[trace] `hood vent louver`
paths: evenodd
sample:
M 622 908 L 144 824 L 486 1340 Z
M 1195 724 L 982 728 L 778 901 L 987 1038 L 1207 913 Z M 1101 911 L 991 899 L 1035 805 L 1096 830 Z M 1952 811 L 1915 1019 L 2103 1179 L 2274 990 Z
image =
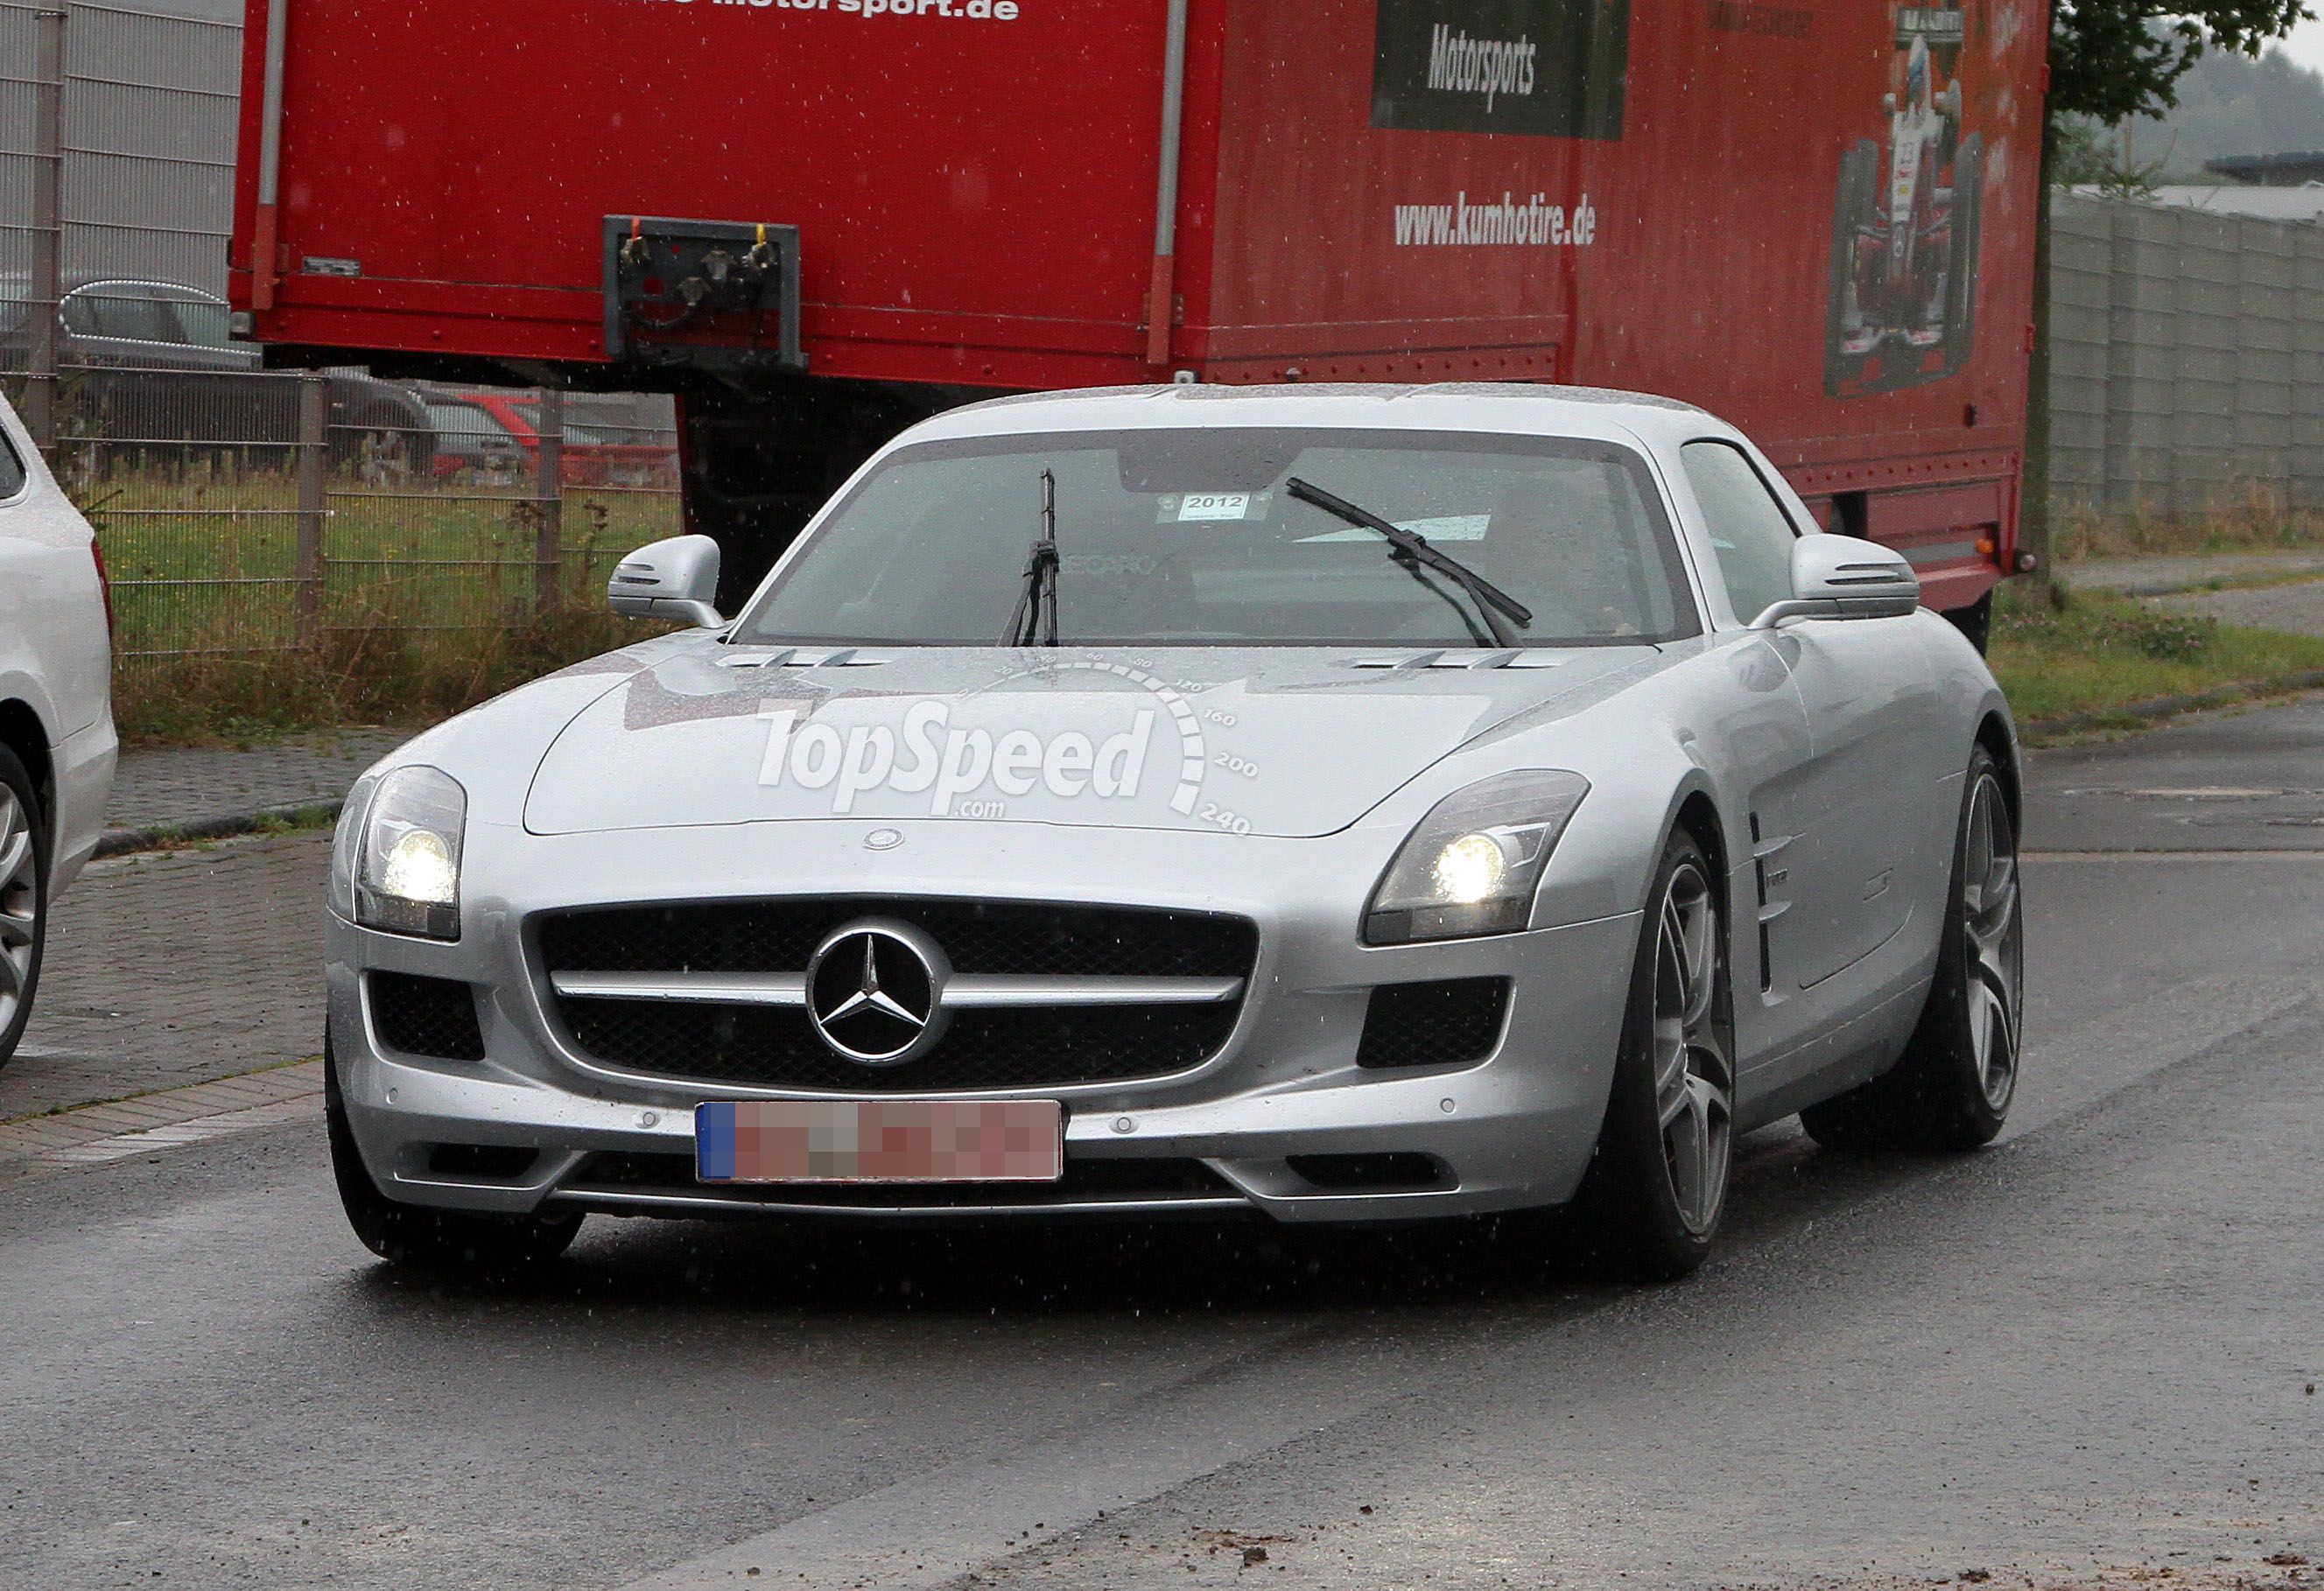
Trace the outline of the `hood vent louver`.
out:
M 1544 649 L 1499 650 L 1479 648 L 1456 650 L 1433 649 L 1396 656 L 1357 658 L 1347 666 L 1358 669 L 1393 671 L 1425 669 L 1544 669 L 1562 666 L 1567 659 L 1563 653 Z
M 868 667 L 882 666 L 890 660 L 888 657 L 866 654 L 857 648 L 793 648 L 756 654 L 738 653 L 719 658 L 720 666 L 733 669 L 760 668 Z

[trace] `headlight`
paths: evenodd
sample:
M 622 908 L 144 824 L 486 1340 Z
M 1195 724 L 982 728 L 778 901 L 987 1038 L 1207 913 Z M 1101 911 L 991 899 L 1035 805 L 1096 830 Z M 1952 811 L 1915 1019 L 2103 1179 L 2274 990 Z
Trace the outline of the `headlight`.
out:
M 1455 793 L 1439 803 L 1405 841 L 1373 895 L 1363 925 L 1366 943 L 1386 944 L 1510 933 L 1526 926 L 1536 886 L 1560 835 L 1591 786 L 1580 774 L 1557 770 L 1528 770 L 1496 776 Z
M 371 928 L 444 940 L 459 938 L 459 881 L 465 825 L 466 793 L 453 777 L 431 767 L 400 768 L 381 777 L 368 793 L 360 782 L 343 815 L 338 851 L 347 851 L 354 920 Z M 358 812 L 358 796 L 368 796 Z

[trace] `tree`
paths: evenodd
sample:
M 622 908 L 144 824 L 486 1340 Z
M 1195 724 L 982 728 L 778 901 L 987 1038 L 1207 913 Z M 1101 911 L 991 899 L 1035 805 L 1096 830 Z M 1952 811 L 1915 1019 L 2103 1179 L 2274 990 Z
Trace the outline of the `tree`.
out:
M 2034 349 L 2029 363 L 2029 400 L 2020 505 L 2021 544 L 2036 560 L 2033 582 L 2037 600 L 2048 599 L 2050 575 L 2050 191 L 2057 169 L 2062 117 L 2090 116 L 2110 127 L 2130 115 L 2160 114 L 2176 106 L 2175 85 L 2209 48 L 2228 49 L 2256 58 L 2265 43 L 2314 15 L 2302 0 L 2200 0 L 2184 6 L 2173 0 L 2053 0 L 2049 48 L 2050 84 L 2041 153 L 2034 253 Z
M 2175 84 L 2209 49 L 2229 50 L 2257 58 L 2266 43 L 2315 15 L 2301 0 L 2212 0 L 2190 5 L 2145 0 L 2058 0 L 2051 17 L 2049 113 L 2053 128 L 2061 115 L 2081 115 L 2112 126 L 2129 115 L 2155 115 L 2176 106 Z

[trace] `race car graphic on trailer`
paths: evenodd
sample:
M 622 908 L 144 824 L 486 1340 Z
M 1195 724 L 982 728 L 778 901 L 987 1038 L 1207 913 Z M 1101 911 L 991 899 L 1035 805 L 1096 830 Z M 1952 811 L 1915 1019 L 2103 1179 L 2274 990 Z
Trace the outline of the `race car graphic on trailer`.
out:
M 1835 207 L 1825 388 L 1831 396 L 1843 398 L 1935 380 L 1953 373 L 1967 358 L 1973 325 L 1983 161 L 1983 138 L 1962 131 L 1963 94 L 1958 69 L 1965 32 L 1963 10 L 1906 7 L 1899 11 L 1896 35 L 1904 89 L 1885 97 L 1890 123 L 1886 151 L 1872 139 L 1858 143 L 1841 160 Z

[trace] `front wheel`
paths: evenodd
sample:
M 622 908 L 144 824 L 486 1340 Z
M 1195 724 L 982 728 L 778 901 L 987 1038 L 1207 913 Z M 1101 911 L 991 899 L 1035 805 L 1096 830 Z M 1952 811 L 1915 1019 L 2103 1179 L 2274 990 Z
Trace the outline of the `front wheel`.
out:
M 445 1210 L 398 1202 L 381 1193 L 364 1163 L 348 1123 L 334 1057 L 327 1037 L 325 1051 L 327 1130 L 335 1182 L 349 1224 L 366 1248 L 393 1265 L 493 1279 L 534 1268 L 556 1258 L 572 1243 L 585 1218 L 577 1213 L 551 1217 L 505 1217 Z
M 1711 869 L 1696 841 L 1681 832 L 1667 841 L 1649 896 L 1629 989 L 1621 1047 L 1596 1154 L 1576 1200 L 1575 1213 L 1590 1239 L 1629 1274 L 1649 1280 L 1674 1279 L 1698 1268 L 1711 1250 L 1725 1206 L 1731 1163 L 1733 1074 L 1725 924 Z
M 1935 972 L 1920 1020 L 1895 1067 L 1865 1085 L 1802 1113 L 1803 1126 L 1818 1143 L 1840 1150 L 1904 1147 L 1968 1150 L 1989 1142 L 2004 1126 L 2019 1075 L 2023 981 L 2023 925 L 2015 823 L 1997 759 L 1980 744 L 1969 763 Z

